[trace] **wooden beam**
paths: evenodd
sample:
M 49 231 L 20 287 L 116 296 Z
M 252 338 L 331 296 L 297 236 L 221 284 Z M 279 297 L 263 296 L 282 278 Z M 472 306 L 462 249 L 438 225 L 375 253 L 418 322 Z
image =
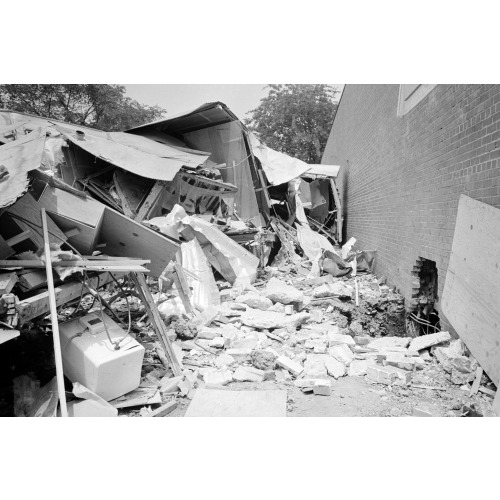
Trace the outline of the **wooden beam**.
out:
M 124 260 L 120 261 L 109 260 L 103 261 L 92 261 L 74 260 L 72 261 L 64 260 L 62 261 L 52 261 L 51 264 L 55 267 L 80 267 L 90 271 L 130 272 L 142 272 L 149 273 L 149 269 L 144 267 L 139 263 L 151 263 L 147 260 L 139 261 L 128 261 Z M 43 261 L 31 260 L 0 260 L 0 268 L 23 268 L 38 269 L 45 268 L 45 264 Z
M 50 309 L 49 302 L 49 294 L 47 290 L 32 297 L 20 301 L 18 305 L 19 319 L 21 325 L 33 319 L 48 313 Z M 56 305 L 60 306 L 79 299 L 82 291 L 82 284 L 78 282 L 69 282 L 54 288 L 56 299 Z M 103 273 L 97 276 L 89 277 L 89 283 L 94 288 L 101 287 L 111 282 L 112 279 L 109 273 Z
M 137 291 L 139 294 L 147 312 L 148 316 L 169 361 L 173 372 L 175 376 L 180 376 L 182 372 L 179 361 L 178 361 L 167 333 L 166 327 L 159 313 L 143 274 L 141 273 L 131 273 L 131 276 L 135 283 Z
M 115 170 L 113 177 L 114 183 L 116 190 L 121 202 L 122 208 L 124 213 L 127 217 L 134 218 L 135 212 L 129 203 L 126 194 L 122 188 L 122 186 L 119 181 L 118 175 L 118 171 Z
M 142 416 L 147 417 L 163 417 L 172 412 L 178 406 L 178 402 L 175 400 L 173 400 L 161 406 L 152 412 Z
M 68 417 L 65 392 L 63 367 L 57 311 L 56 298 L 53 279 L 51 259 L 50 258 L 50 244 L 47 218 L 45 208 L 41 208 L 41 219 L 43 231 L 44 249 L 46 264 L 46 270 L 48 286 L 49 304 L 51 316 L 52 332 L 54 348 L 55 362 L 57 381 L 58 394 L 61 408 L 61 413 L 62 417 Z
M 160 195 L 165 187 L 167 183 L 164 181 L 156 181 L 156 182 L 140 207 L 134 219 L 138 222 L 142 222 L 142 220 L 146 219 L 150 211 L 155 207 L 159 200 Z
M 9 246 L 13 246 L 27 239 L 32 235 L 31 230 L 26 230 L 8 239 L 6 242 Z
M 6 272 L 8 273 L 0 272 L 0 296 L 4 294 L 10 293 L 12 289 L 18 280 L 17 274 L 14 272 Z
M 188 314 L 193 314 L 192 306 L 190 300 L 191 291 L 189 287 L 184 273 L 182 268 L 179 264 L 175 263 L 174 266 L 173 278 L 180 297 L 183 303 L 185 309 Z
M 337 238 L 339 243 L 343 242 L 342 241 L 342 232 L 343 228 L 342 213 L 342 209 L 340 200 L 334 179 L 330 179 L 331 186 L 336 206 L 337 212 Z

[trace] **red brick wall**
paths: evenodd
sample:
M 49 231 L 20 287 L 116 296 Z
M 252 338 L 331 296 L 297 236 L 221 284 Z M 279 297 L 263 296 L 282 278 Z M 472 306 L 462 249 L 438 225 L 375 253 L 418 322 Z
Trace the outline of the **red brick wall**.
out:
M 397 117 L 399 85 L 346 85 L 323 158 L 323 163 L 342 165 L 337 182 L 343 206 L 347 237 L 356 236 L 359 249 L 377 250 L 376 272 L 398 288 L 408 304 L 411 297 L 412 268 L 419 256 L 436 262 L 438 270 L 439 299 L 442 295 L 452 243 L 459 196 L 464 194 L 500 209 L 500 85 L 438 85 L 420 102 L 403 117 Z M 451 327 L 441 313 L 445 328 Z

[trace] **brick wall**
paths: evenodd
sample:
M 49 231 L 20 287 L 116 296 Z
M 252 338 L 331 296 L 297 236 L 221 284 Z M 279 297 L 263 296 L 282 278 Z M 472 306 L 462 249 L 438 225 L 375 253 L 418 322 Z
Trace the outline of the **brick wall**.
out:
M 376 273 L 386 277 L 391 284 L 396 285 L 408 303 L 411 297 L 412 277 L 411 272 L 418 256 L 435 261 L 438 269 L 439 299 L 442 295 L 452 243 L 459 197 L 462 193 L 500 209 L 500 85 L 437 85 L 428 95 L 403 117 L 397 117 L 399 85 L 346 85 L 323 158 L 323 163 L 341 165 L 338 186 L 343 205 L 347 237 L 356 236 L 359 249 L 377 250 Z M 443 327 L 453 330 L 441 312 Z M 441 313 L 438 300 L 437 309 Z

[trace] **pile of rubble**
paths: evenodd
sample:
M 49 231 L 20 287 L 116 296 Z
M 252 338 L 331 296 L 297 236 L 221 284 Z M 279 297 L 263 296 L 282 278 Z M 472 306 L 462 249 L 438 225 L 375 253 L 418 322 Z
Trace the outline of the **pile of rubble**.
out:
M 175 377 L 161 369 L 149 369 L 142 380 L 152 389 L 169 398 L 176 396 L 192 399 L 198 389 L 220 387 L 245 382 L 253 389 L 270 381 L 289 390 L 295 387 L 306 393 L 322 396 L 331 396 L 333 382 L 343 377 L 358 377 L 369 383 L 384 386 L 381 393 L 402 391 L 431 392 L 441 396 L 441 392 L 455 387 L 465 394 L 480 389 L 487 404 L 493 393 L 487 386 L 489 380 L 479 372 L 477 362 L 468 354 L 461 340 L 453 340 L 448 332 L 439 332 L 415 338 L 401 336 L 382 336 L 372 330 L 371 322 L 354 313 L 355 278 L 309 280 L 272 267 L 262 270 L 257 284 L 231 288 L 226 301 L 198 321 L 190 322 L 175 314 L 164 315 L 175 350 L 183 366 L 183 375 Z M 367 273 L 359 282 L 360 305 L 368 300 L 376 311 L 370 320 L 378 322 L 390 305 L 400 303 L 401 297 L 383 285 L 378 285 L 376 276 Z M 435 415 L 423 405 L 414 405 L 413 414 L 427 416 Z M 459 416 L 465 405 L 460 404 L 457 412 L 450 411 L 446 416 Z M 151 410 L 143 407 L 138 414 L 147 415 Z M 391 414 L 401 416 L 401 410 L 394 409 Z

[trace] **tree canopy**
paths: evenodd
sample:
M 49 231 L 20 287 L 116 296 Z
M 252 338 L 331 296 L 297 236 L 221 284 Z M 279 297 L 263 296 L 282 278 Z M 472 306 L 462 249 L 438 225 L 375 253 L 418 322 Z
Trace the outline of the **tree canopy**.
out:
M 0 88 L 0 108 L 37 115 L 108 131 L 119 131 L 149 122 L 162 117 L 166 111 L 160 107 L 144 105 L 130 98 L 125 96 L 125 87 L 121 85 L 99 84 L 2 84 Z
M 309 163 L 320 163 L 323 152 L 330 132 L 337 106 L 334 100 L 337 91 L 329 85 L 321 84 L 272 84 L 267 86 L 270 94 L 262 99 L 258 107 L 247 114 L 251 116 L 244 121 L 247 127 L 258 135 L 260 139 L 269 147 Z

